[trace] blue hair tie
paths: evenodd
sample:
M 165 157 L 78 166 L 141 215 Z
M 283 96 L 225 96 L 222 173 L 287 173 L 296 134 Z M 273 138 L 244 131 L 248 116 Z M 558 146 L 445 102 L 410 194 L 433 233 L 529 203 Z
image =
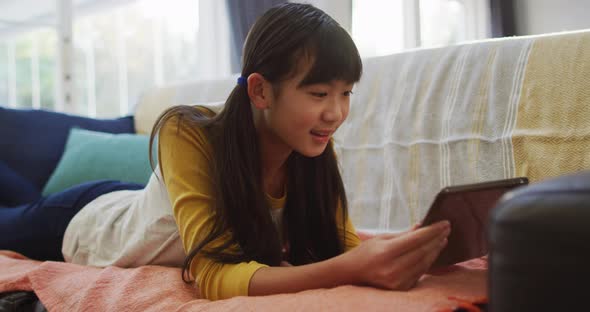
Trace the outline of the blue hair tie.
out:
M 247 79 L 245 77 L 241 76 L 237 79 L 238 86 L 239 85 L 245 87 L 247 86 Z

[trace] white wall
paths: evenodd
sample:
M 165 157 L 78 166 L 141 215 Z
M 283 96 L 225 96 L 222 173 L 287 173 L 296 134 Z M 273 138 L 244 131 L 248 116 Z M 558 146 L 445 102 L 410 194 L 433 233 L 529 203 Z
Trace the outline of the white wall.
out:
M 529 35 L 546 33 L 590 28 L 590 0 L 514 0 L 515 8 L 516 29 L 518 35 Z

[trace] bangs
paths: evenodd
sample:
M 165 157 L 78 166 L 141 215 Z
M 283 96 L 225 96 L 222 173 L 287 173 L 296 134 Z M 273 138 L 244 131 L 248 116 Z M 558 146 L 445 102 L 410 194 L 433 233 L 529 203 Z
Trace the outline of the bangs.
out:
M 362 74 L 362 62 L 358 51 L 354 43 L 348 33 L 341 26 L 333 27 L 321 28 L 308 42 L 303 48 L 303 53 L 307 59 L 313 61 L 311 67 L 305 77 L 298 85 L 303 86 L 320 83 L 328 83 L 335 80 L 341 80 L 351 84 L 359 81 Z

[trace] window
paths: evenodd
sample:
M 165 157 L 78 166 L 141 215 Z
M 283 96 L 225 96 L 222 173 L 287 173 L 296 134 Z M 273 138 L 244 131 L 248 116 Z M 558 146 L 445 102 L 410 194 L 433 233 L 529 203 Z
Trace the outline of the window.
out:
M 384 55 L 404 50 L 404 36 L 403 3 L 399 0 L 355 0 L 353 3 L 352 35 L 361 55 L 368 56 Z
M 136 103 L 141 93 L 150 88 L 181 80 L 195 79 L 199 71 L 198 35 L 199 31 L 199 2 L 190 0 L 174 0 L 163 2 L 159 0 L 143 0 L 99 13 L 91 14 L 78 18 L 74 22 L 74 59 L 73 68 L 75 69 L 74 98 L 78 103 L 86 103 L 82 107 L 86 109 L 83 113 L 92 116 L 104 117 L 128 114 Z M 220 73 L 229 75 L 229 67 Z
M 141 94 L 151 88 L 181 80 L 191 80 L 231 75 L 230 58 L 230 26 L 225 0 L 57 0 L 49 1 L 27 0 L 0 0 L 0 106 L 45 108 L 103 118 L 131 114 Z M 314 4 L 325 9 L 350 30 L 363 57 L 389 54 L 417 47 L 430 47 L 489 37 L 489 15 L 488 0 L 309 0 Z
M 465 7 L 461 1 L 457 0 L 420 0 L 420 26 L 421 40 L 420 45 L 427 47 L 442 46 L 464 41 L 468 39 L 466 31 L 469 27 L 467 23 Z
M 432 47 L 448 45 L 468 40 L 489 38 L 489 6 L 487 0 L 353 0 L 352 21 L 352 35 L 359 48 L 361 55 L 366 57 L 390 54 L 417 47 Z
M 142 93 L 151 88 L 177 81 L 231 75 L 229 54 L 230 34 L 225 1 L 209 0 L 147 0 L 125 1 L 97 0 L 68 0 L 42 1 L 42 6 L 35 0 L 0 2 L 0 105 L 25 108 L 29 107 L 62 110 L 91 117 L 108 118 L 130 114 Z M 70 104 L 64 105 L 64 94 L 70 94 Z M 21 18 L 16 23 L 9 19 L 20 14 Z
M 57 72 L 56 57 L 57 34 L 53 25 L 55 21 L 55 11 L 52 3 L 40 2 L 32 0 L 25 0 L 18 2 L 6 1 L 0 4 L 0 105 L 12 107 L 39 108 L 54 109 L 56 99 L 55 84 Z M 23 7 L 28 10 L 19 9 Z

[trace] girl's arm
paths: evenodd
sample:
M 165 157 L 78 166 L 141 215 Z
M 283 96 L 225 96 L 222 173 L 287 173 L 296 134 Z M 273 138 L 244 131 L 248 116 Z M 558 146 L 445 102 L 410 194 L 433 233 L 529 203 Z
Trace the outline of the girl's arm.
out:
M 159 133 L 159 153 L 158 157 L 164 183 L 165 183 L 174 216 L 185 251 L 191 251 L 209 231 L 213 220 L 211 209 L 214 204 L 213 185 L 214 181 L 211 170 L 211 164 L 214 158 L 206 133 L 197 127 L 192 127 L 185 122 L 179 122 L 178 117 L 173 117 L 164 124 Z M 247 295 L 250 280 L 255 271 L 266 265 L 253 261 L 245 263 L 231 264 L 218 263 L 199 254 L 194 258 L 190 267 L 190 275 L 196 280 L 201 297 L 214 300 Z M 207 248 L 213 248 L 226 242 L 229 238 L 224 235 L 207 245 Z
M 310 289 L 327 288 L 348 284 L 359 285 L 365 285 L 394 290 L 406 290 L 412 288 L 418 280 L 430 267 L 442 249 L 446 244 L 450 229 L 448 222 L 440 222 L 432 225 L 400 234 L 385 234 L 377 236 L 362 243 L 357 247 L 339 256 L 324 261 L 306 265 L 287 267 L 264 267 L 257 270 L 251 278 L 249 286 L 249 295 L 265 295 L 297 292 Z
M 346 259 L 342 255 L 324 261 L 306 265 L 299 266 L 279 267 L 264 267 L 257 270 L 250 280 L 249 295 L 253 296 L 260 295 L 267 295 L 281 293 L 290 293 L 297 292 L 309 289 L 328 288 L 349 284 L 355 284 L 355 274 L 350 271 L 351 267 L 345 263 Z

